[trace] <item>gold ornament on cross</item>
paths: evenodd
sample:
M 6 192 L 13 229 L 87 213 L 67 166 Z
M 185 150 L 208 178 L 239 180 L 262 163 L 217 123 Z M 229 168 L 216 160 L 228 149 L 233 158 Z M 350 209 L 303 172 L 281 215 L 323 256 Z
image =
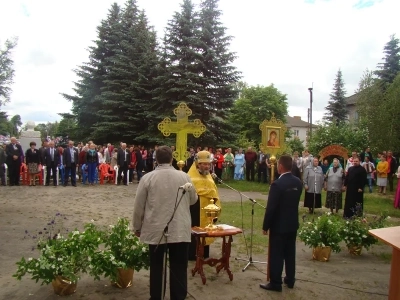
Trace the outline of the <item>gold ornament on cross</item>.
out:
M 192 115 L 192 111 L 186 104 L 182 102 L 174 109 L 174 113 L 177 117 L 177 121 L 173 122 L 170 118 L 164 118 L 164 120 L 158 124 L 158 129 L 162 132 L 164 136 L 170 136 L 170 134 L 176 134 L 176 149 L 173 153 L 173 157 L 178 161 L 178 167 L 179 164 L 184 165 L 184 161 L 190 157 L 190 154 L 187 150 L 187 135 L 190 134 L 197 138 L 206 131 L 205 125 L 198 119 L 192 120 L 194 121 L 189 121 L 188 117 Z

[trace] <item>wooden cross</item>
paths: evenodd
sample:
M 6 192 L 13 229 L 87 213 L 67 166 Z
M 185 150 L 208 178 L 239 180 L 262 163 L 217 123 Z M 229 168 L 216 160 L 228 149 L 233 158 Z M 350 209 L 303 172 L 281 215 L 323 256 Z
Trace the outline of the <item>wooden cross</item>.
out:
M 189 121 L 188 117 L 192 115 L 192 111 L 186 104 L 182 102 L 174 109 L 174 113 L 177 117 L 177 121 L 173 123 L 169 117 L 165 118 L 162 122 L 158 124 L 158 129 L 162 132 L 164 136 L 170 136 L 171 133 L 176 134 L 176 149 L 173 153 L 173 156 L 178 162 L 187 160 L 190 156 L 190 154 L 187 150 L 187 134 L 193 134 L 197 138 L 206 131 L 205 125 L 198 119 L 193 120 L 193 122 Z

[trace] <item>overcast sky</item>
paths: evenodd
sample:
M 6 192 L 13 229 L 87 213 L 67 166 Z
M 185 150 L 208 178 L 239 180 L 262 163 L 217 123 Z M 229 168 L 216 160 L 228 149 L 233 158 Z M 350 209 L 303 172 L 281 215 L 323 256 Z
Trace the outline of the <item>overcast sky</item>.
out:
M 282 92 L 288 95 L 289 115 L 300 115 L 306 122 L 309 103 L 308 87 L 314 86 L 313 121 L 322 119 L 338 68 L 342 69 L 348 97 L 353 94 L 365 69 L 375 69 L 383 56 L 383 48 L 392 33 L 400 37 L 400 24 L 399 20 L 400 0 L 395 0 L 220 0 L 220 8 L 223 12 L 222 21 L 234 38 L 230 49 L 237 53 L 236 67 L 242 72 L 244 81 L 251 85 L 268 85 L 272 83 Z M 1 108 L 11 115 L 20 114 L 24 123 L 30 120 L 37 122 L 60 120 L 57 113 L 68 112 L 72 104 L 62 98 L 61 93 L 72 93 L 73 81 L 78 80 L 72 69 L 88 60 L 87 49 L 96 37 L 96 28 L 106 16 L 113 2 L 123 5 L 125 0 L 73 0 L 65 1 L 43 0 L 0 0 L 0 42 L 3 47 L 5 39 L 14 36 L 19 38 L 18 45 L 13 55 L 15 63 L 15 82 L 10 103 Z M 145 10 L 149 20 L 161 37 L 167 22 L 180 7 L 181 0 L 138 0 L 139 7 Z

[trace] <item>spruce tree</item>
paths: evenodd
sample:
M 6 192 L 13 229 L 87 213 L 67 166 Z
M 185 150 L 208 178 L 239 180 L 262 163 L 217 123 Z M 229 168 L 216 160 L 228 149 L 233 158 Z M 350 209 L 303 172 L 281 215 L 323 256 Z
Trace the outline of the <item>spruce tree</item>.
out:
M 232 136 L 232 131 L 227 122 L 228 112 L 233 105 L 234 101 L 238 94 L 236 86 L 240 78 L 240 74 L 232 64 L 236 58 L 235 53 L 229 51 L 230 43 L 233 37 L 226 35 L 226 29 L 223 25 L 220 19 L 222 14 L 218 7 L 219 0 L 203 0 L 200 5 L 199 23 L 200 29 L 200 43 L 202 59 L 200 74 L 202 89 L 200 94 L 203 101 L 205 110 L 203 112 L 202 119 L 209 119 L 209 128 L 215 140 L 233 140 L 237 137 Z
M 384 62 L 378 64 L 378 70 L 375 71 L 375 75 L 377 75 L 384 85 L 392 83 L 396 77 L 400 72 L 400 52 L 399 39 L 392 35 L 389 42 L 384 46 L 384 56 L 383 58 Z
M 89 47 L 89 62 L 85 63 L 74 71 L 79 78 L 75 85 L 74 91 L 76 95 L 62 94 L 64 98 L 72 102 L 72 113 L 76 116 L 77 126 L 79 129 L 76 134 L 76 138 L 81 139 L 93 139 L 97 140 L 101 137 L 94 130 L 93 126 L 97 123 L 99 118 L 103 118 L 105 116 L 97 114 L 102 105 L 100 96 L 104 88 L 109 73 L 112 68 L 116 54 L 119 52 L 116 46 L 118 43 L 118 36 L 115 34 L 120 22 L 120 7 L 114 3 L 110 9 L 106 20 L 102 20 L 100 25 L 97 29 L 98 36 L 94 46 Z
M 144 143 L 149 140 L 148 129 L 149 118 L 147 113 L 151 104 L 155 73 L 158 65 L 156 35 L 153 29 L 149 26 L 145 13 L 139 11 L 135 0 L 129 0 L 126 5 L 121 20 L 121 30 L 118 34 L 119 38 L 120 53 L 115 57 L 113 66 L 106 81 L 100 97 L 103 104 L 99 113 L 105 116 L 95 124 L 95 129 L 99 136 L 106 137 L 111 141 L 118 137 L 128 142 L 135 142 Z
M 193 112 L 192 118 L 201 118 L 203 107 L 203 101 L 199 94 L 202 87 L 200 84 L 200 66 L 202 57 L 199 51 L 200 46 L 199 42 L 198 15 L 191 0 L 184 0 L 180 12 L 176 12 L 173 17 L 168 23 L 164 37 L 163 54 L 161 60 L 160 76 L 157 79 L 158 87 L 155 91 L 157 100 L 154 104 L 153 109 L 153 116 L 160 119 L 164 117 L 170 117 L 174 108 L 181 102 L 186 102 Z
M 164 39 L 164 47 L 162 56 L 161 69 L 162 74 L 158 78 L 159 86 L 156 90 L 156 100 L 154 112 L 154 116 L 163 117 L 172 115 L 172 111 L 181 101 L 186 102 L 193 112 L 191 118 L 198 118 L 207 126 L 207 132 L 194 142 L 214 144 L 233 137 L 226 121 L 228 111 L 231 107 L 237 94 L 235 84 L 239 78 L 239 74 L 231 64 L 235 58 L 234 54 L 228 51 L 229 44 L 231 37 L 225 35 L 225 30 L 220 21 L 221 12 L 217 9 L 217 1 L 202 1 L 199 12 L 197 12 L 191 0 L 184 0 L 180 12 L 175 13 L 173 19 L 169 21 Z
M 324 108 L 327 110 L 324 117 L 324 120 L 330 123 L 334 123 L 338 124 L 343 122 L 347 120 L 346 96 L 346 91 L 344 87 L 344 83 L 341 70 L 339 69 L 336 75 L 335 81 L 332 92 L 330 95 L 330 99 L 328 102 L 328 106 Z

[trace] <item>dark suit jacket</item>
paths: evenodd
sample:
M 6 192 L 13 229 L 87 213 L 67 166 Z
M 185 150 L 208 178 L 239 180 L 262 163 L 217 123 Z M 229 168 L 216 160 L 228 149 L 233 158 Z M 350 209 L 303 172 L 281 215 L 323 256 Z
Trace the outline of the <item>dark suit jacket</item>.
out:
M 117 153 L 117 165 L 119 166 L 123 166 L 125 161 L 124 152 L 124 150 L 120 149 L 119 149 Z M 131 157 L 131 155 L 128 148 L 125 149 L 126 153 L 126 162 L 128 166 L 130 165 Z
M 45 156 L 45 152 L 46 148 L 45 147 L 41 147 L 39 148 L 40 158 L 40 163 L 43 165 L 45 165 L 45 159 L 44 161 Z
M 70 148 L 68 147 L 64 149 L 63 156 L 63 163 L 66 167 L 70 167 L 71 165 L 71 155 Z M 78 150 L 76 148 L 72 148 L 74 152 L 74 163 L 78 165 L 79 163 Z
M 8 164 L 14 161 L 13 157 L 14 155 L 18 156 L 17 162 L 21 163 L 21 153 L 23 153 L 22 150 L 21 146 L 18 144 L 16 144 L 16 148 L 18 149 L 14 149 L 13 143 L 12 145 L 11 143 L 6 146 L 6 160 Z
M 301 180 L 302 180 L 301 178 L 301 174 L 299 168 L 298 169 L 297 164 L 294 160 L 292 164 L 292 169 L 291 171 L 292 175 L 293 175 Z
M 268 231 L 269 229 L 271 234 L 277 234 L 296 232 L 299 227 L 298 212 L 298 208 L 302 190 L 302 185 L 301 181 L 290 173 L 284 174 L 278 179 L 272 183 L 269 191 L 267 208 L 265 213 L 263 225 L 263 230 Z
M 52 161 L 50 149 L 49 147 L 45 149 L 44 154 L 43 161 L 44 165 L 49 166 L 50 166 Z M 60 156 L 59 152 L 57 148 L 53 148 L 54 150 L 54 163 L 55 165 L 59 165 L 60 163 Z

